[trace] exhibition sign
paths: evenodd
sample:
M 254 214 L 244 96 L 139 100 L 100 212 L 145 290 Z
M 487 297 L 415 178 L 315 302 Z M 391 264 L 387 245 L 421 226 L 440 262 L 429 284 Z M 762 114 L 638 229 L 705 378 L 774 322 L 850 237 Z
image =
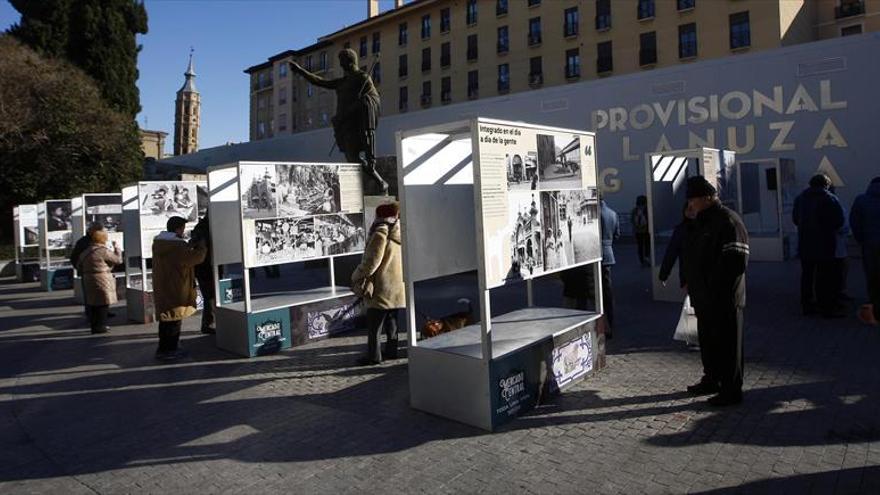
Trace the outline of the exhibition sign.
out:
M 18 248 L 39 247 L 39 222 L 37 212 L 37 205 L 33 204 L 27 205 L 20 205 L 14 208 L 15 236 L 15 244 Z

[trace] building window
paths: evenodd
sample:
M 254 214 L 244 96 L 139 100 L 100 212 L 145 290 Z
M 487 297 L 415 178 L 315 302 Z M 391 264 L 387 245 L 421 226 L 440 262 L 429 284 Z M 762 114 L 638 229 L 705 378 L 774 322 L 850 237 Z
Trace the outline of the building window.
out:
M 421 105 L 424 107 L 430 106 L 432 100 L 431 81 L 424 81 L 422 84 L 422 93 L 420 99 Z
M 466 55 L 468 61 L 472 61 L 478 59 L 478 42 L 476 34 L 472 34 L 467 36 L 467 51 Z
M 399 88 L 399 99 L 398 110 L 401 112 L 406 112 L 408 108 L 408 88 L 404 86 Z
M 446 104 L 450 103 L 452 99 L 451 96 L 451 77 L 446 76 L 441 79 L 441 103 Z
M 283 78 L 287 77 L 288 73 L 288 63 L 289 62 L 285 61 L 280 64 L 278 71 L 279 77 L 279 78 Z
M 398 70 L 398 74 L 399 78 L 407 77 L 408 73 L 408 65 L 407 54 L 400 54 L 399 57 Z
M 374 84 L 376 84 L 377 85 L 381 83 L 381 65 L 378 61 L 374 63 L 372 77 Z
M 597 73 L 605 73 L 613 71 L 612 43 L 611 40 L 597 44 Z
M 344 49 L 348 49 L 352 46 L 351 45 L 350 41 L 346 41 L 343 46 Z
M 508 0 L 496 0 L 496 16 L 500 16 L 508 14 Z
M 362 36 L 359 41 L 359 57 L 363 58 L 367 56 L 367 38 L 366 36 Z
M 656 32 L 640 33 L 640 39 L 639 62 L 641 66 L 656 64 L 657 60 Z
M 372 53 L 375 54 L 379 53 L 381 49 L 381 37 L 379 32 L 374 32 L 372 35 Z
M 542 61 L 542 57 L 539 56 L 530 58 L 529 84 L 533 86 L 538 86 L 543 84 L 543 76 Z
M 596 21 L 596 29 L 601 31 L 606 30 L 611 28 L 611 4 L 610 0 L 596 0 L 596 8 L 597 12 Z
M 477 23 L 477 0 L 467 0 L 466 13 L 466 25 L 472 25 Z
M 638 0 L 637 15 L 637 19 L 641 20 L 653 18 L 655 15 L 655 4 L 654 0 Z
M 580 64 L 579 49 L 575 48 L 566 51 L 565 55 L 566 57 L 565 74 L 566 78 L 576 78 L 580 77 Z
M 475 99 L 479 97 L 479 79 L 477 70 L 473 70 L 468 72 L 467 79 L 468 77 L 467 86 L 467 93 L 469 99 Z
M 541 0 L 527 0 L 527 3 L 528 7 L 533 7 L 541 4 Z
M 266 108 L 267 105 L 266 100 L 264 96 L 260 96 L 258 99 L 258 109 L 262 109 Z
M 408 39 L 408 30 L 407 23 L 399 23 L 398 40 L 398 46 L 406 46 Z
M 540 17 L 536 17 L 529 19 L 528 34 L 528 44 L 531 46 L 539 45 L 542 41 L 541 26 L 541 21 Z
M 314 94 L 314 86 L 309 83 L 307 83 L 307 97 L 312 97 Z
M 680 11 L 689 10 L 695 8 L 695 1 L 697 0 L 677 0 L 677 10 Z
M 258 125 L 258 137 L 260 137 L 261 138 L 265 136 L 266 132 L 266 126 L 265 122 L 259 122 Z
M 278 103 L 279 105 L 283 105 L 287 103 L 287 89 L 285 88 L 279 88 L 278 93 Z
M 279 131 L 286 131 L 287 129 L 287 115 L 285 114 L 280 114 L 279 117 Z
M 305 68 L 310 71 L 313 70 L 313 56 L 309 54 L 306 58 Z
M 697 46 L 696 23 L 691 23 L 679 26 L 679 57 L 683 59 L 697 56 Z
M 430 47 L 422 48 L 421 64 L 421 68 L 422 72 L 426 72 L 431 70 L 431 51 Z
M 440 10 L 440 29 L 441 33 L 446 33 L 450 31 L 451 19 L 450 8 L 445 8 Z
M 576 7 L 565 9 L 564 14 L 564 37 L 576 36 L 578 33 L 579 17 L 578 8 Z
M 498 65 L 498 73 L 497 88 L 499 93 L 507 93 L 510 88 L 510 79 L 509 64 L 504 64 Z
M 509 50 L 509 33 L 508 26 L 502 26 L 497 29 L 497 53 L 507 53 Z
M 328 69 L 329 68 L 327 52 L 326 51 L 322 51 L 319 56 L 319 69 L 320 71 L 324 71 Z
M 430 14 L 428 14 L 421 17 L 421 38 L 426 39 L 430 38 L 431 34 L 431 21 Z
M 751 43 L 750 40 L 750 29 L 749 12 L 745 11 L 729 15 L 730 42 L 730 48 L 735 49 L 749 47 Z
M 864 0 L 840 0 L 838 5 L 835 9 L 835 18 L 838 19 L 864 14 L 865 10 Z
M 450 42 L 446 42 L 441 44 L 441 48 L 440 63 L 441 67 L 448 67 L 451 63 L 451 49 Z
M 857 35 L 862 33 L 862 24 L 857 24 L 855 25 L 849 26 L 841 28 L 841 36 Z

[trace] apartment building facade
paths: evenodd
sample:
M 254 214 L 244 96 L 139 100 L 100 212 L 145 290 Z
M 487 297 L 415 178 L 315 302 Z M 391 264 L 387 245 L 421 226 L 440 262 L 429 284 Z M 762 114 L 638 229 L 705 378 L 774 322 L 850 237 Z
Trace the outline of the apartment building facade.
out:
M 244 71 L 250 76 L 250 140 L 257 140 L 329 126 L 336 107 L 333 92 L 314 87 L 289 72 L 287 61 L 294 61 L 319 74 L 331 77 L 340 75 L 336 53 L 346 47 L 357 51 L 362 69 L 371 70 L 382 97 L 382 114 L 386 116 L 460 102 L 626 74 L 842 36 L 880 30 L 880 0 L 415 0 L 379 14 L 376 0 L 368 0 L 368 19 L 323 37 L 310 47 L 282 52 Z

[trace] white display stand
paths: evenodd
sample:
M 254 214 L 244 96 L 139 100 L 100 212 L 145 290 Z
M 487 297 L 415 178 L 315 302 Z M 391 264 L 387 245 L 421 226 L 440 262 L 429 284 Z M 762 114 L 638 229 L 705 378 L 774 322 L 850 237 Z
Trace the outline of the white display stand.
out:
M 292 346 L 292 324 L 302 307 L 321 302 L 353 296 L 348 287 L 349 280 L 336 281 L 336 257 L 362 254 L 366 236 L 362 179 L 359 165 L 335 163 L 240 162 L 208 168 L 209 212 L 217 307 L 216 343 L 219 348 L 247 357 L 271 353 Z M 327 259 L 327 284 L 255 295 L 253 291 L 250 269 Z M 220 279 L 221 271 L 240 274 Z M 241 293 L 240 299 L 232 296 L 234 292 Z
M 13 207 L 14 231 L 14 239 L 16 280 L 20 282 L 31 282 L 39 280 L 40 263 L 39 254 L 40 241 L 38 211 L 37 204 L 26 204 Z
M 796 194 L 795 165 L 794 160 L 783 158 L 779 159 L 764 159 L 743 161 L 737 164 L 737 173 L 740 213 L 743 221 L 749 233 L 750 261 L 783 261 L 790 258 L 797 242 L 796 229 L 792 221 L 792 210 Z
M 166 229 L 166 221 L 173 216 L 179 216 L 187 219 L 187 233 L 196 225 L 200 212 L 204 214 L 206 202 L 206 183 L 195 181 L 152 181 L 133 184 L 124 187 L 121 192 L 125 272 L 127 313 L 130 320 L 143 323 L 150 323 L 155 321 L 152 293 L 152 243 L 155 236 Z
M 671 271 L 665 286 L 659 281 L 659 271 L 666 248 L 675 228 L 683 219 L 683 209 L 686 202 L 686 182 L 688 177 L 703 176 L 718 189 L 720 199 L 724 205 L 737 211 L 737 180 L 734 172 L 736 168 L 735 153 L 731 151 L 708 148 L 696 148 L 685 150 L 666 151 L 646 154 L 646 187 L 648 202 L 648 217 L 649 223 L 652 290 L 654 300 L 676 302 L 683 302 L 686 293 L 681 289 L 677 268 Z
M 115 242 L 120 250 L 124 250 L 124 237 L 122 233 L 122 209 L 120 193 L 89 193 L 71 198 L 72 210 L 72 234 L 71 241 L 73 245 L 86 233 L 88 226 L 94 222 L 101 222 L 108 233 L 108 243 Z M 73 287 L 75 300 L 80 304 L 84 304 L 84 295 L 80 275 L 74 266 L 74 280 Z M 125 299 L 125 272 L 114 272 L 117 285 L 117 299 Z
M 47 200 L 37 205 L 40 240 L 40 276 L 41 288 L 46 291 L 63 290 L 71 289 L 73 285 L 73 270 L 67 257 L 72 244 L 71 199 Z
M 555 391 L 585 377 L 598 366 L 599 337 L 596 324 L 602 313 L 600 264 L 601 246 L 599 231 L 595 137 L 594 133 L 481 118 L 397 133 L 398 170 L 404 254 L 404 279 L 406 284 L 411 406 L 490 431 L 535 406 L 544 390 Z M 479 281 L 479 323 L 429 339 L 418 341 L 417 283 L 475 270 Z M 597 311 L 534 306 L 532 279 L 582 265 L 592 265 Z M 490 302 L 492 289 L 507 286 L 526 287 L 528 307 L 503 314 L 493 314 Z M 520 163 L 535 163 L 535 170 L 527 175 Z

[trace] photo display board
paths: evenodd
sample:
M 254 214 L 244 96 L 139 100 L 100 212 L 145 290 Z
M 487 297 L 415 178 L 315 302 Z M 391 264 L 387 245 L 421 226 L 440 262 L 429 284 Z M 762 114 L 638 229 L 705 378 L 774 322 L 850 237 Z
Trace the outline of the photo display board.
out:
M 476 174 L 482 224 L 484 264 L 483 283 L 486 289 L 600 260 L 601 248 L 598 192 L 594 136 L 576 131 L 544 128 L 480 120 L 478 131 L 479 166 Z
M 45 248 L 48 250 L 63 250 L 67 248 L 71 245 L 72 230 L 72 223 L 71 219 L 72 209 L 72 204 L 71 200 L 47 200 L 45 203 Z
M 360 166 L 348 164 L 269 163 L 240 163 L 239 168 L 240 199 L 244 249 L 244 263 L 246 267 L 265 266 L 363 252 L 366 240 L 366 230 L 364 226 L 363 193 Z
M 32 204 L 28 205 L 20 205 L 15 208 L 15 213 L 16 229 L 15 233 L 16 237 L 15 241 L 17 247 L 22 248 L 39 246 L 39 223 L 37 211 L 37 205 Z
M 141 256 L 145 258 L 152 258 L 152 241 L 160 232 L 165 231 L 167 222 L 171 217 L 178 216 L 187 220 L 185 235 L 188 236 L 197 223 L 200 217 L 205 215 L 207 211 L 207 186 L 205 182 L 169 181 L 165 182 L 139 182 L 138 187 L 138 201 L 140 228 L 141 250 Z
M 108 233 L 108 244 L 115 242 L 121 250 L 123 246 L 122 219 L 122 200 L 121 194 L 87 194 L 83 196 L 83 221 L 84 231 L 91 225 L 95 223 L 100 223 Z

